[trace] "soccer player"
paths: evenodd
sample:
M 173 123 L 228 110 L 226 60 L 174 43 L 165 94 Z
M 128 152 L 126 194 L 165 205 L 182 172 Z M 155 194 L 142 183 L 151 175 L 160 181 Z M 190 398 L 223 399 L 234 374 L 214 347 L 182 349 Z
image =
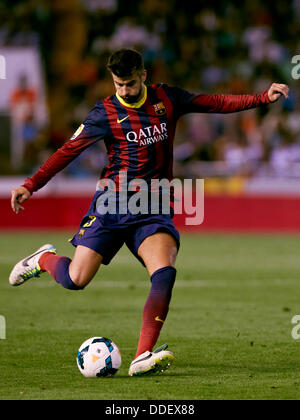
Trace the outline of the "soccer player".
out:
M 111 55 L 107 66 L 112 76 L 116 93 L 98 102 L 90 112 L 86 119 L 73 136 L 44 163 L 38 171 L 21 186 L 12 191 L 11 202 L 12 209 L 17 213 L 24 209 L 21 205 L 40 189 L 56 174 L 64 168 L 84 150 L 95 142 L 103 140 L 106 146 L 109 162 L 102 172 L 98 186 L 88 211 L 82 220 L 78 231 L 71 241 L 76 248 L 73 259 L 57 255 L 54 245 L 45 245 L 16 265 L 10 275 L 9 281 L 11 285 L 16 286 L 47 271 L 53 278 L 65 288 L 72 290 L 82 290 L 88 285 L 102 264 L 109 264 L 124 242 L 136 257 L 146 268 L 151 279 L 151 289 L 143 310 L 142 324 L 135 358 L 129 368 L 129 375 L 140 375 L 162 371 L 170 365 L 174 357 L 173 353 L 166 350 L 167 344 L 153 351 L 167 316 L 176 275 L 175 262 L 180 242 L 179 234 L 172 220 L 172 209 L 168 215 L 160 211 L 156 214 L 135 214 L 129 210 L 121 212 L 121 192 L 132 182 L 143 180 L 150 186 L 151 180 L 172 179 L 173 153 L 173 142 L 177 120 L 183 115 L 189 113 L 227 113 L 245 110 L 274 102 L 282 95 L 288 98 L 288 86 L 275 83 L 262 94 L 242 95 L 222 95 L 192 94 L 183 89 L 162 84 L 149 86 L 145 84 L 147 74 L 140 54 L 134 50 L 122 49 Z M 115 214 L 99 212 L 99 200 L 108 192 L 109 182 L 113 182 L 115 194 L 116 208 Z

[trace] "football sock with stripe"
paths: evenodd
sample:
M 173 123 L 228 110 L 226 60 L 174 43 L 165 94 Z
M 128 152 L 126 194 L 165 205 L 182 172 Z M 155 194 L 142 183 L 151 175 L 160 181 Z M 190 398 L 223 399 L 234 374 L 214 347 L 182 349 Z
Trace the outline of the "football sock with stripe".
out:
M 52 253 L 48 252 L 42 255 L 39 261 L 39 265 L 42 271 L 46 271 L 53 277 L 56 282 L 60 284 L 65 288 L 71 290 L 82 290 L 83 288 L 78 286 L 74 283 L 70 277 L 69 272 L 69 266 L 72 260 L 70 258 L 56 255 Z
M 173 266 L 168 266 L 155 271 L 151 277 L 151 289 L 143 310 L 142 326 L 137 350 L 135 358 L 136 357 L 148 350 L 151 352 L 158 339 L 160 332 L 168 313 L 170 300 L 171 300 L 172 292 L 176 276 L 176 270 Z

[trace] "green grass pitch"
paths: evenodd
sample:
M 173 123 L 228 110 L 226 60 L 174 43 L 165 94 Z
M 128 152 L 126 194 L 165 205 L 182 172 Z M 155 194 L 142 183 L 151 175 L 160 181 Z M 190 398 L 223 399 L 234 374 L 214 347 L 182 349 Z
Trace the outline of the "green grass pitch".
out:
M 292 316 L 300 314 L 300 238 L 296 236 L 248 235 L 182 235 L 182 245 L 177 262 L 178 274 L 168 319 L 162 331 L 158 344 L 168 343 L 176 358 L 173 366 L 164 375 L 149 377 L 129 377 L 127 373 L 129 365 L 135 354 L 141 322 L 141 315 L 150 285 L 146 271 L 124 246 L 109 267 L 102 267 L 93 281 L 84 291 L 74 292 L 63 289 L 46 274 L 17 288 L 9 287 L 8 278 L 11 269 L 16 262 L 47 241 L 56 245 L 60 254 L 72 257 L 74 249 L 67 243 L 68 233 L 4 233 L 0 234 L 0 314 L 6 319 L 6 339 L 0 339 L 0 399 L 90 399 L 113 400 L 262 399 L 300 399 L 300 341 L 292 338 Z M 78 348 L 85 339 L 97 335 L 106 336 L 116 342 L 122 354 L 122 366 L 114 378 L 85 379 L 77 368 L 75 359 Z

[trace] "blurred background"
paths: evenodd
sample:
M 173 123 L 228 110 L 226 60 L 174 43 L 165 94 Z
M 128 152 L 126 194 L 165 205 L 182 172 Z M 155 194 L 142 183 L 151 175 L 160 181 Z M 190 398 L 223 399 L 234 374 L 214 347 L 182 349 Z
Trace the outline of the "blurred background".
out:
M 143 55 L 148 73 L 148 83 L 165 83 L 178 86 L 197 93 L 261 93 L 273 82 L 287 83 L 291 88 L 289 100 L 281 99 L 275 104 L 246 112 L 228 115 L 190 114 L 179 121 L 175 142 L 175 157 L 174 176 L 184 178 L 205 178 L 206 195 L 222 199 L 221 206 L 228 197 L 277 197 L 282 206 L 282 200 L 297 199 L 300 194 L 300 81 L 292 77 L 293 67 L 292 58 L 300 53 L 300 0 L 244 0 L 203 0 L 199 2 L 172 0 L 32 0 L 22 1 L 0 0 L 0 56 L 5 58 L 5 78 L 0 79 L 0 192 L 4 196 L 27 176 L 32 175 L 46 159 L 69 138 L 85 118 L 88 112 L 99 99 L 114 93 L 113 83 L 105 67 L 110 52 L 121 47 L 137 48 Z M 63 181 L 69 185 L 68 191 L 78 193 L 82 184 L 83 193 L 92 191 L 100 172 L 106 161 L 104 145 L 100 143 L 87 150 L 51 182 L 41 194 L 57 194 Z M 266 222 L 274 206 L 274 202 L 266 212 Z M 294 217 L 300 228 L 297 206 Z M 293 217 L 289 213 L 284 219 Z

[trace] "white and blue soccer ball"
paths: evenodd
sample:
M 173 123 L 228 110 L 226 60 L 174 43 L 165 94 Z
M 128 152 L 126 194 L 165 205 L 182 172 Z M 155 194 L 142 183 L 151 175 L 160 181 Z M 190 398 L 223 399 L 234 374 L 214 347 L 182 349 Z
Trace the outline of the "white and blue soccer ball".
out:
M 102 337 L 92 337 L 85 341 L 79 348 L 76 359 L 79 370 L 86 377 L 105 377 L 114 375 L 119 369 L 121 365 L 121 354 L 116 344 L 108 338 Z

